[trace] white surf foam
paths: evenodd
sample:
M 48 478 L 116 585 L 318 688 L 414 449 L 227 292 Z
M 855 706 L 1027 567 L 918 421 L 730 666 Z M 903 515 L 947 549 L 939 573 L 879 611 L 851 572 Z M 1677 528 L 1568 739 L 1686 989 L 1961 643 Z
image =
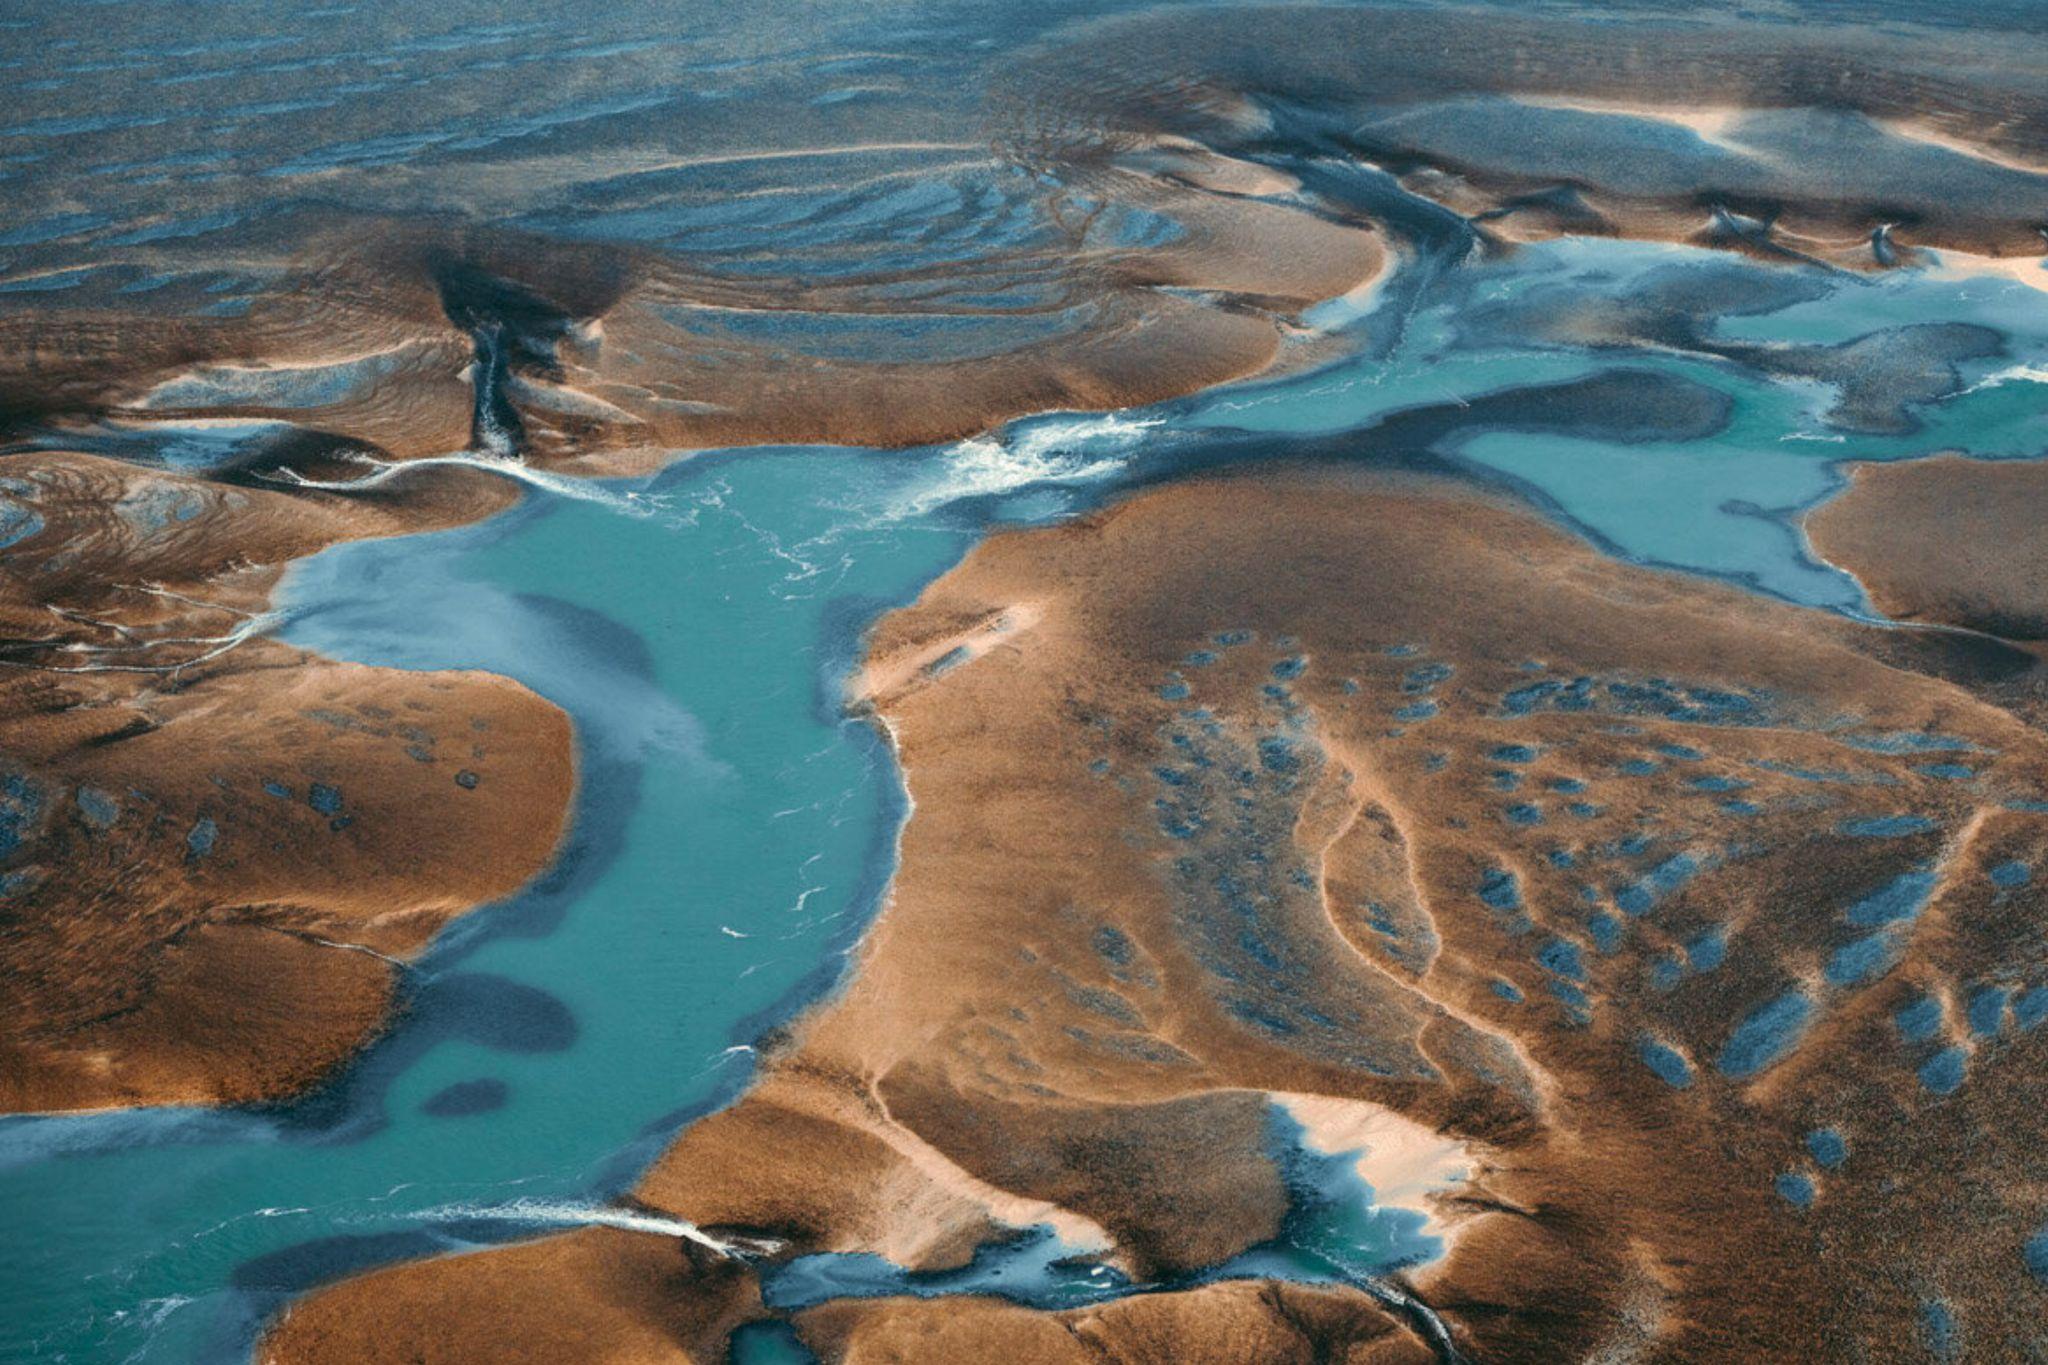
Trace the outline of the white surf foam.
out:
M 1163 419 L 1141 419 L 1110 413 L 1095 416 L 1040 420 L 996 434 L 986 434 L 958 442 L 943 453 L 937 469 L 908 488 L 892 512 L 894 518 L 916 517 L 961 499 L 1001 495 L 1041 484 L 1072 485 L 1098 481 L 1122 470 L 1147 433 L 1163 425 Z
M 1961 396 L 2018 382 L 2048 384 L 2048 366 L 2019 364 L 1992 373 L 1963 390 Z
M 773 1238 L 714 1237 L 687 1220 L 608 1205 L 590 1205 L 524 1198 L 498 1205 L 473 1204 L 448 1205 L 424 1210 L 417 1216 L 425 1220 L 491 1219 L 549 1227 L 603 1226 L 684 1239 L 727 1257 L 767 1255 L 779 1250 L 782 1244 Z
M 399 461 L 387 461 L 356 453 L 346 457 L 367 469 L 360 477 L 334 480 L 311 479 L 287 467 L 266 476 L 273 481 L 298 487 L 343 492 L 360 491 L 389 483 L 416 469 L 441 465 L 473 467 L 505 476 L 558 496 L 600 504 L 634 517 L 649 517 L 665 509 L 665 500 L 633 491 L 621 491 L 590 480 L 571 477 L 532 466 L 515 455 L 493 453 L 489 451 L 466 451 Z

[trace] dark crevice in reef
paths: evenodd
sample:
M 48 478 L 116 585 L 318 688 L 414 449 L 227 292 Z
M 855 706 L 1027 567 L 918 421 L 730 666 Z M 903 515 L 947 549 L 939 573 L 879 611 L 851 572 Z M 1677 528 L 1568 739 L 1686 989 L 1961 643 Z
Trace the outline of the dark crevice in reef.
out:
M 465 261 L 429 261 L 443 311 L 451 323 L 471 335 L 474 348 L 472 383 L 474 395 L 471 448 L 506 458 L 521 452 L 526 444 L 526 431 L 511 394 L 514 373 L 531 373 L 556 381 L 562 376 L 555 347 L 574 328 L 579 313 L 518 282 Z
M 82 748 L 102 748 L 151 733 L 159 728 L 158 723 L 146 717 L 138 716 L 115 729 L 87 737 L 79 742 Z
M 1411 1290 L 1364 1278 L 1360 1285 L 1385 1307 L 1400 1314 L 1432 1350 L 1443 1365 L 1469 1365 L 1469 1358 L 1459 1351 L 1445 1321 L 1426 1300 Z
M 457 263 L 435 271 L 442 307 L 450 322 L 469 333 L 474 347 L 471 380 L 474 397 L 470 448 L 507 458 L 519 452 L 525 443 L 524 424 L 509 394 L 513 363 L 550 372 L 557 370 L 553 345 L 570 328 L 571 320 L 563 310 L 521 285 L 491 275 L 471 265 Z
M 1412 242 L 1423 253 L 1445 264 L 1461 260 L 1482 243 L 1482 236 L 1462 214 L 1403 188 L 1394 177 L 1405 169 L 1385 157 L 1384 149 L 1361 143 L 1350 128 L 1354 120 L 1345 111 L 1313 108 L 1297 101 L 1268 97 L 1261 104 L 1273 120 L 1273 134 L 1255 146 L 1330 202 L 1344 206 L 1362 220 L 1381 224 Z
M 1369 164 L 1345 132 L 1343 115 L 1290 100 L 1268 98 L 1261 105 L 1273 120 L 1273 133 L 1245 149 L 1252 158 L 1296 177 L 1334 222 L 1374 225 L 1407 246 L 1411 257 L 1381 282 L 1383 315 L 1403 320 L 1365 340 L 1361 353 L 1374 358 L 1393 353 L 1406 333 L 1405 321 L 1418 311 L 1442 276 L 1483 248 L 1488 239 L 1467 217 L 1404 188 L 1391 171 L 1378 164 Z
M 522 367 L 536 367 L 551 372 L 555 367 L 554 344 L 574 326 L 578 312 L 525 286 L 466 262 L 438 262 L 430 264 L 444 313 L 452 324 L 474 336 L 485 331 L 502 332 L 511 360 Z
M 508 394 L 507 346 L 503 327 L 496 322 L 477 326 L 473 333 L 475 348 L 472 376 L 474 403 L 470 444 L 473 449 L 504 457 L 516 455 L 525 443 L 524 425 Z

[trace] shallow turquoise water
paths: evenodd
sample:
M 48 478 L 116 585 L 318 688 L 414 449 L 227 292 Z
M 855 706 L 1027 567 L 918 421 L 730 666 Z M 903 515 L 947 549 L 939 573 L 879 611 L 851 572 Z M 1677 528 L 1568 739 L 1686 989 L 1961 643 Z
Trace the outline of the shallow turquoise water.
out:
M 0 1319 L 0 1359 L 211 1360 L 230 1354 L 277 1292 L 355 1262 L 461 1245 L 616 1193 L 685 1115 L 730 1096 L 751 1070 L 740 1044 L 823 986 L 873 907 L 901 808 L 894 768 L 869 726 L 838 715 L 837 691 L 859 627 L 884 605 L 906 599 L 964 549 L 965 530 L 886 522 L 868 530 L 830 504 L 887 485 L 868 456 L 809 451 L 679 467 L 667 481 L 666 508 L 645 516 L 544 496 L 487 524 L 441 535 L 341 547 L 300 566 L 287 587 L 291 639 L 349 658 L 410 667 L 488 667 L 518 675 L 575 716 L 585 757 L 578 825 L 559 872 L 507 906 L 478 915 L 443 937 L 419 968 L 415 1013 L 311 1112 L 268 1117 L 159 1113 L 9 1122 L 0 1128 L 0 1202 L 32 1238 L 11 1238 Z M 496 1112 L 434 1119 L 420 1106 L 446 1086 L 487 1078 L 505 1082 L 510 1098 Z M 539 1207 L 530 1214 L 486 1215 L 518 1200 Z M 426 1231 L 435 1241 L 374 1240 Z
M 1438 448 L 1482 472 L 1506 476 L 1624 557 L 1733 579 L 1790 601 L 1862 611 L 1863 593 L 1849 576 L 1814 559 L 1794 521 L 1839 486 L 1843 460 L 1891 460 L 1953 449 L 1984 458 L 2029 458 L 2048 448 L 2048 421 L 2041 402 L 2048 380 L 2048 294 L 2008 279 L 1975 277 L 1936 267 L 1865 277 L 1780 266 L 1732 266 L 1723 253 L 1663 244 L 1567 239 L 1464 265 L 1455 284 L 1426 296 L 1391 354 L 1369 353 L 1286 379 L 1221 391 L 1178 404 L 1175 425 L 1300 436 L 1360 431 L 1360 451 L 1390 416 L 1426 407 L 1455 406 L 1507 389 L 1560 384 L 1624 366 L 1723 393 L 1732 404 L 1725 427 L 1672 440 L 1608 438 L 1532 429 L 1475 429 L 1448 437 Z M 1774 346 L 1833 345 L 1881 331 L 1939 321 L 1977 324 L 2001 334 L 2005 355 L 1961 362 L 1952 393 L 1908 409 L 1917 430 L 1896 433 L 1845 430 L 1825 420 L 1834 389 L 1824 384 L 1769 376 L 1701 352 L 1653 347 L 1573 347 L 1507 335 L 1460 335 L 1460 315 L 1502 307 L 1538 291 L 1574 303 L 1590 298 L 1628 299 L 1655 275 L 1675 269 L 1720 270 L 1814 293 L 1751 313 L 1711 317 L 1710 338 Z
M 1269 1152 L 1288 1189 L 1291 1207 L 1279 1236 L 1174 1284 L 1180 1285 L 1235 1278 L 1277 1278 L 1310 1283 L 1345 1283 L 1425 1262 L 1442 1254 L 1442 1244 L 1419 1209 L 1378 1205 L 1375 1191 L 1358 1175 L 1355 1152 L 1324 1153 L 1307 1144 L 1302 1126 L 1277 1104 L 1268 1110 Z M 1038 1228 L 980 1248 L 969 1264 L 952 1270 L 913 1274 L 869 1253 L 825 1253 L 796 1258 L 763 1277 L 763 1299 L 772 1307 L 795 1311 L 840 1297 L 998 1295 L 1044 1309 L 1065 1309 L 1097 1303 L 1134 1292 L 1131 1279 L 1089 1252 L 1063 1245 L 1050 1228 Z
M 639 485 L 598 485 L 586 499 L 535 492 L 508 514 L 459 531 L 339 546 L 297 566 L 281 594 L 288 640 L 340 657 L 404 668 L 486 668 L 519 678 L 575 718 L 582 761 L 574 829 L 555 869 L 511 901 L 457 922 L 411 972 L 409 1012 L 342 1079 L 308 1101 L 267 1114 L 168 1111 L 0 1120 L 0 1206 L 41 1235 L 14 1244 L 0 1288 L 0 1358 L 166 1362 L 235 1358 L 289 1295 L 357 1268 L 478 1246 L 590 1220 L 691 1117 L 732 1098 L 752 1072 L 746 1041 L 830 987 L 883 889 L 903 808 L 895 767 L 871 726 L 840 714 L 843 679 L 865 625 L 955 561 L 988 524 L 1064 516 L 1105 476 L 1065 482 L 1059 461 L 1017 469 L 960 447 L 898 455 L 818 448 L 695 458 Z M 1331 1247 L 1373 1268 L 1431 1254 L 1417 1213 L 1378 1209 L 1343 1161 L 1318 1159 L 1296 1233 L 1214 1272 L 1331 1278 Z M 1020 1251 L 992 1252 L 996 1280 L 971 1272 L 932 1284 L 928 1293 L 991 1288 L 1072 1303 L 1129 1291 L 1121 1279 L 1061 1268 L 1027 1236 Z M 1083 431 L 1105 461 L 1131 443 L 1130 429 L 1088 418 L 1053 418 L 1019 430 Z M 839 1292 L 874 1293 L 903 1282 L 899 1272 L 857 1256 Z M 763 1329 L 735 1343 L 737 1360 L 804 1359 L 784 1337 Z

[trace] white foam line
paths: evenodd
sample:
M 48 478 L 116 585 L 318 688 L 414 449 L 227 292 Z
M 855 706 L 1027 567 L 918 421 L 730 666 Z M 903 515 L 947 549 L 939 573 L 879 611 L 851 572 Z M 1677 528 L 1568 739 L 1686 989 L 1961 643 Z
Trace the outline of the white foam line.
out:
M 502 1205 L 450 1205 L 424 1210 L 417 1216 L 425 1220 L 496 1219 L 549 1227 L 600 1226 L 677 1238 L 700 1245 L 720 1255 L 736 1259 L 773 1254 L 785 1244 L 773 1238 L 715 1238 L 687 1220 L 618 1207 L 539 1200 L 518 1200 Z
M 66 674 L 109 673 L 173 674 L 220 657 L 250 639 L 266 633 L 285 619 L 283 612 L 250 613 L 224 604 L 208 603 L 148 584 L 130 589 L 238 617 L 237 624 L 226 634 L 209 637 L 182 636 L 143 637 L 131 629 L 93 620 L 81 613 L 56 612 L 61 618 L 104 626 L 120 636 L 122 643 L 104 645 L 74 640 L 52 639 L 13 642 L 0 646 L 0 652 L 38 651 L 71 656 L 133 655 L 171 646 L 202 646 L 203 653 L 175 663 L 104 662 L 64 665 L 0 658 L 0 666 Z
M 1959 397 L 2017 382 L 2048 384 L 2048 366 L 2018 364 L 1993 373 L 1962 390 L 1955 396 Z
M 347 458 L 368 468 L 368 472 L 356 479 L 314 480 L 288 468 L 263 475 L 271 481 L 320 491 L 355 492 L 383 485 L 414 469 L 435 466 L 458 466 L 475 468 L 508 477 L 561 497 L 605 505 L 634 517 L 649 517 L 661 510 L 660 500 L 634 492 L 618 493 L 592 482 L 536 468 L 516 456 L 480 451 L 465 451 L 401 461 L 386 461 L 355 453 Z
M 969 438 L 948 447 L 939 470 L 912 490 L 887 515 L 888 521 L 918 517 L 959 499 L 1007 494 L 1038 484 L 1067 485 L 1097 481 L 1121 471 L 1131 453 L 1164 419 L 1130 417 L 1114 412 L 1054 421 L 1036 420 L 1024 428 Z
M 307 940 L 317 945 L 363 954 L 383 961 L 395 967 L 406 969 L 410 964 L 400 959 L 363 944 L 333 940 L 308 934 Z

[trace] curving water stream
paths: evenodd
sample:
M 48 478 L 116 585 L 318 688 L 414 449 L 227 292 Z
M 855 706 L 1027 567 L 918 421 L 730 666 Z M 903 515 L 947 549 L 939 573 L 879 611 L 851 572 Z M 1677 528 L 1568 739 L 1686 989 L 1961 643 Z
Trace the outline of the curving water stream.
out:
M 288 638 L 339 655 L 410 667 L 480 667 L 512 672 L 572 713 L 584 759 L 574 832 L 555 869 L 519 898 L 454 930 L 408 972 L 405 1022 L 320 1096 L 273 1114 L 140 1113 L 6 1121 L 0 1189 L 13 1225 L 39 1231 L 10 1245 L 0 1357 L 203 1361 L 235 1350 L 278 1297 L 351 1267 L 533 1230 L 543 1202 L 557 1224 L 619 1192 L 676 1126 L 745 1083 L 750 1038 L 835 978 L 885 879 L 902 795 L 877 736 L 839 715 L 836 692 L 862 621 L 946 566 L 966 543 L 961 531 L 933 526 L 862 531 L 811 499 L 835 485 L 849 498 L 864 485 L 862 456 L 796 452 L 679 468 L 661 518 L 623 516 L 604 502 L 544 498 L 485 525 L 443 535 L 350 546 L 302 565 L 283 596 Z

